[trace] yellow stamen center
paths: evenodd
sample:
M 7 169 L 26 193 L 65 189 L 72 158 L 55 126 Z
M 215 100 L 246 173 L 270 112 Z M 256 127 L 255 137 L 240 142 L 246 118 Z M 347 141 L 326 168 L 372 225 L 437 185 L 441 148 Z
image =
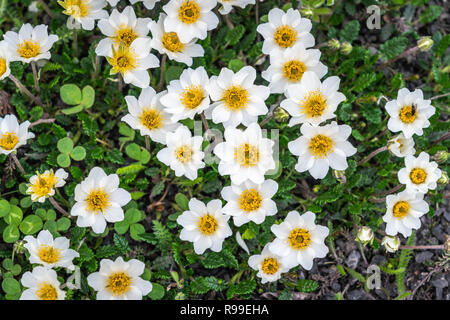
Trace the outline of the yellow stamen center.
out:
M 423 169 L 419 168 L 415 168 L 413 169 L 412 169 L 409 175 L 411 181 L 415 184 L 420 184 L 424 183 L 427 177 L 427 174 Z
M 406 201 L 398 201 L 393 207 L 393 216 L 399 219 L 401 219 L 407 216 L 409 212 L 410 208 L 410 204 Z
M 415 108 L 414 113 L 412 106 L 408 105 L 410 106 L 405 106 L 401 108 L 399 113 L 399 117 L 401 120 L 403 122 L 408 124 L 413 122 L 416 118 L 418 113 L 417 112 L 417 108 Z
M 56 288 L 51 284 L 46 282 L 40 284 L 37 291 L 36 292 L 37 297 L 41 300 L 56 300 L 58 296 Z
M 61 253 L 59 249 L 54 247 L 50 245 L 41 245 L 38 251 L 38 255 L 41 260 L 49 264 L 51 264 L 55 263 L 59 261 L 61 257 Z
M 241 166 L 248 167 L 253 167 L 259 163 L 260 159 L 260 153 L 258 147 L 247 143 L 246 143 L 239 145 L 235 150 L 234 156 L 237 163 L 238 162 Z
M 200 17 L 200 8 L 196 1 L 190 0 L 186 0 L 180 7 L 178 11 L 179 20 L 183 22 L 183 23 L 190 24 L 195 23 Z
M 138 116 L 138 119 L 143 126 L 150 130 L 153 130 L 158 129 L 162 127 L 164 117 L 163 116 L 162 112 L 159 111 L 150 107 L 146 107 L 148 108 L 143 109 L 142 113 Z
M 138 36 L 132 28 L 125 25 L 121 25 L 116 31 L 116 35 L 113 40 L 118 45 L 122 44 L 123 45 L 127 47 L 129 47 L 134 40 L 138 38 Z
M 182 146 L 177 148 L 175 152 L 175 156 L 179 162 L 180 161 L 182 163 L 190 162 L 192 160 L 193 156 L 193 152 L 192 148 L 188 145 L 184 145 Z
M 198 107 L 202 102 L 205 97 L 205 92 L 203 88 L 199 85 L 192 85 L 189 87 L 185 88 L 181 95 L 180 100 L 184 107 L 188 109 L 194 109 Z
M 309 150 L 310 152 L 316 159 L 321 158 L 326 158 L 329 154 L 333 152 L 334 148 L 334 143 L 332 139 L 324 135 L 319 134 L 312 138 L 309 143 Z
M 221 100 L 224 101 L 225 104 L 228 109 L 232 111 L 238 111 L 243 109 L 247 106 L 249 98 L 248 95 L 248 91 L 238 85 L 234 85 L 224 91 L 223 95 Z
M 257 190 L 253 189 L 249 189 L 242 192 L 238 200 L 238 204 L 241 210 L 242 210 L 248 213 L 256 210 L 260 208 L 262 202 L 262 198 L 260 194 Z
M 200 218 L 198 222 L 198 228 L 203 235 L 209 236 L 215 233 L 218 228 L 218 223 L 216 219 L 212 216 L 208 214 L 206 214 Z
M 14 147 L 18 144 L 19 140 L 19 139 L 15 132 L 6 132 L 0 136 L 0 147 L 5 150 L 9 151 L 14 149 Z
M 38 174 L 37 181 L 33 184 L 31 185 L 32 193 L 40 197 L 48 195 L 51 191 L 56 182 L 56 178 L 52 172 L 42 174 Z
M 308 118 L 317 117 L 321 116 L 326 108 L 327 106 L 327 100 L 320 90 L 314 90 L 316 91 L 309 92 L 307 96 L 301 101 L 300 106 L 300 107 L 302 111 Z
M 17 51 L 20 56 L 24 58 L 31 58 L 35 57 L 39 55 L 41 46 L 40 45 L 39 41 L 30 40 L 26 40 L 24 41 L 18 45 Z
M 123 75 L 124 73 L 137 68 L 138 64 L 137 61 L 136 56 L 133 50 L 127 47 L 120 46 L 117 52 L 113 47 L 113 58 L 107 57 L 108 62 L 112 65 L 112 72 L 115 73 L 119 72 Z
M 3 75 L 6 71 L 7 67 L 6 62 L 6 60 L 0 57 L 0 77 L 3 76 Z
M 88 16 L 90 12 L 91 6 L 89 5 L 87 0 L 66 0 L 57 2 L 65 9 L 63 12 L 64 14 L 72 16 L 75 18 L 80 18 Z
M 123 272 L 116 272 L 111 274 L 108 278 L 106 282 L 107 282 L 106 288 L 112 295 L 117 296 L 123 295 L 125 293 L 131 288 L 131 278 L 127 273 Z
M 297 31 L 291 27 L 287 25 L 284 25 L 278 28 L 277 28 L 274 34 L 274 40 L 276 44 L 283 48 L 287 48 L 293 46 L 293 45 L 297 40 Z
M 291 248 L 295 250 L 303 250 L 310 246 L 311 240 L 311 236 L 308 230 L 300 228 L 294 228 L 290 233 L 288 237 L 288 242 Z
M 92 189 L 89 194 L 87 198 L 86 197 L 87 211 L 88 211 L 95 214 L 101 213 L 107 209 L 110 205 L 110 195 L 100 188 L 101 189 Z
M 176 32 L 170 32 L 168 33 L 164 33 L 162 40 L 162 43 L 165 48 L 170 51 L 175 53 L 183 51 L 183 50 L 185 46 L 180 40 Z
M 283 66 L 283 75 L 288 81 L 293 82 L 297 82 L 301 79 L 303 75 L 307 70 L 306 66 L 303 62 L 295 60 L 293 60 L 286 62 Z
M 277 259 L 269 257 L 267 258 L 265 258 L 261 264 L 261 268 L 264 273 L 270 275 L 272 275 L 276 273 L 279 269 L 279 264 L 277 260 Z

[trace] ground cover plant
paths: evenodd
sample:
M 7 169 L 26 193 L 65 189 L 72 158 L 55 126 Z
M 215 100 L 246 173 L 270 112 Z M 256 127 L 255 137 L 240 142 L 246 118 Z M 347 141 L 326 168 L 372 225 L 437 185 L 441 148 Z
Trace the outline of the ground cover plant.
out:
M 450 56 L 449 13 L 447 2 L 430 0 L 396 1 L 348 0 L 344 1 L 210 0 L 64 0 L 58 1 L 0 0 L 0 299 L 76 299 L 283 299 L 449 299 L 450 221 L 448 182 L 448 117 Z

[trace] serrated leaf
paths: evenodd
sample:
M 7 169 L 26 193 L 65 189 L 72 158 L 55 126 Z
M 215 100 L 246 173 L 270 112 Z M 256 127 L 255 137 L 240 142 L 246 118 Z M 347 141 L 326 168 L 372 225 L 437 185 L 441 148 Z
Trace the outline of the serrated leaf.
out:
M 319 288 L 319 284 L 315 281 L 308 279 L 300 279 L 302 280 L 298 280 L 296 284 L 296 288 L 299 292 L 303 292 L 307 293 L 312 292 L 318 289 Z

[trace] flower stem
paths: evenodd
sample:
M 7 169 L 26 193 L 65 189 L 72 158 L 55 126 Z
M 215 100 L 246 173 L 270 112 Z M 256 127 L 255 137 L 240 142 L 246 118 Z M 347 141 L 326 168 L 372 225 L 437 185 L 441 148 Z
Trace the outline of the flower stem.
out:
M 38 78 L 38 73 L 36 63 L 37 62 L 33 61 L 31 63 L 33 73 L 34 81 L 35 88 L 38 93 L 40 93 L 40 90 Z
M 48 119 L 40 119 L 36 121 L 31 123 L 29 127 L 29 128 L 33 127 L 42 123 L 51 123 L 55 122 L 56 119 L 55 118 L 52 118 Z
M 157 92 L 159 92 L 162 90 L 164 82 L 164 77 L 165 67 L 167 56 L 165 53 L 162 57 L 161 62 L 160 70 L 160 74 L 159 83 L 157 88 Z
M 40 98 L 33 95 L 20 81 L 11 74 L 10 73 L 9 77 L 24 94 L 28 96 L 31 100 L 37 104 L 42 104 L 42 102 Z
M 71 217 L 71 215 L 58 204 L 52 196 L 50 196 L 49 199 L 51 203 L 55 208 L 56 210 L 65 215 L 69 217 L 70 219 Z
M 51 18 L 54 18 L 55 17 L 53 13 L 47 5 L 43 0 L 38 0 L 38 1 L 46 12 Z
M 123 90 L 123 79 L 121 73 L 117 73 L 118 79 L 118 89 L 121 93 Z
M 205 114 L 203 113 L 205 112 L 201 113 L 201 117 L 203 124 L 205 128 L 205 132 L 208 132 L 210 130 Z
M 150 141 L 149 136 L 146 135 L 145 137 L 145 141 L 146 149 L 150 152 L 151 152 Z
M 73 49 L 75 57 L 78 57 L 78 47 L 77 34 L 77 30 L 74 26 L 73 31 Z
M 435 96 L 431 97 L 430 100 L 433 100 L 448 96 L 450 95 L 450 92 L 448 92 L 448 93 Z
M 378 154 L 387 150 L 388 150 L 388 147 L 386 146 L 384 146 L 377 149 L 371 153 L 365 158 L 361 160 L 357 163 L 357 165 L 361 165 L 365 163 Z
M 401 54 L 400 55 L 389 60 L 377 67 L 375 70 L 377 72 L 384 68 L 385 67 L 393 63 L 398 60 L 407 56 L 415 53 L 419 48 L 420 47 L 416 46 L 405 51 Z
M 20 163 L 15 153 L 13 152 L 10 154 L 15 163 L 16 166 L 23 175 L 27 174 L 26 173 L 24 169 Z
M 441 245 L 426 245 L 412 246 L 402 245 L 398 248 L 403 249 L 411 249 L 428 250 L 442 250 L 444 249 L 444 245 L 443 244 Z

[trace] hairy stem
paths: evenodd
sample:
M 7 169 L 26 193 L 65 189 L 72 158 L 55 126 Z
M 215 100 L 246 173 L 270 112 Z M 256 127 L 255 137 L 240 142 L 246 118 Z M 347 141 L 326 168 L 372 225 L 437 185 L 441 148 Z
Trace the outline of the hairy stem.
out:
M 35 61 L 32 61 L 31 64 L 33 73 L 34 81 L 34 85 L 37 92 L 40 93 L 40 90 L 38 76 L 37 66 Z
M 165 66 L 167 58 L 167 55 L 165 54 L 162 56 L 160 70 L 160 74 L 159 83 L 157 87 L 157 92 L 159 92 L 162 90 L 164 83 L 164 78 Z
M 377 149 L 371 153 L 365 158 L 361 160 L 357 163 L 357 165 L 361 165 L 365 163 L 378 154 L 387 150 L 388 150 L 388 147 L 386 146 L 384 146 Z
M 33 95 L 20 81 L 11 74 L 10 73 L 9 77 L 24 94 L 28 96 L 31 100 L 37 104 L 42 104 L 42 102 L 40 98 Z
M 55 208 L 56 210 L 65 215 L 69 217 L 70 219 L 71 215 L 68 212 L 61 207 L 51 195 L 49 198 L 49 199 L 51 203 Z
M 15 153 L 13 152 L 11 153 L 10 154 L 13 160 L 14 161 L 16 166 L 23 175 L 27 174 L 26 173 L 24 169 L 20 163 Z

